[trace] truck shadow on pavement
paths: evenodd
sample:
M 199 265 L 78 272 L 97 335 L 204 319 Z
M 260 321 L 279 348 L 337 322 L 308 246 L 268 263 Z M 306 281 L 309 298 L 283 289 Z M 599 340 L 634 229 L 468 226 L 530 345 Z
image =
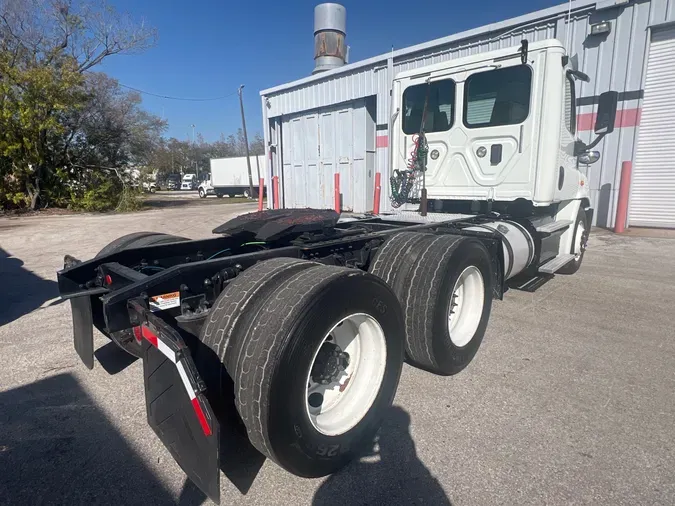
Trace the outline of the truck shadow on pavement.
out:
M 0 504 L 170 504 L 176 501 L 81 387 L 71 374 L 59 374 L 0 394 Z
M 318 489 L 312 502 L 313 506 L 372 505 L 418 505 L 451 506 L 451 502 L 439 482 L 431 473 L 417 455 L 414 442 L 409 432 L 410 422 L 410 414 L 396 405 L 387 414 L 372 452 L 348 465 L 345 469 L 328 477 Z
M 23 267 L 24 263 L 21 259 L 10 256 L 4 249 L 0 248 L 0 326 L 7 324 L 38 308 L 45 302 L 59 296 L 57 282 L 44 279 L 31 272 Z

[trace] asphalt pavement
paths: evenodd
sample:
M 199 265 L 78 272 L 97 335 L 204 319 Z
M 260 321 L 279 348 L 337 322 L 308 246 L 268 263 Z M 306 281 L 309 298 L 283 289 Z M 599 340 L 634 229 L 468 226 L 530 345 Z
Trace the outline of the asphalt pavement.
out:
M 405 365 L 395 403 L 370 454 L 331 477 L 311 480 L 292 476 L 244 446 L 225 455 L 221 480 L 221 504 L 314 506 L 364 504 L 487 505 L 510 504 L 675 504 L 675 239 L 621 236 L 595 230 L 580 273 L 556 277 L 533 294 L 510 290 L 503 301 L 495 301 L 487 334 L 474 362 L 456 377 L 438 377 Z M 0 218 L 0 500 L 0 504 L 210 504 L 188 480 L 146 423 L 141 363 L 129 361 L 97 332 L 97 365 L 89 372 L 80 362 L 72 346 L 70 304 L 58 302 L 55 275 L 66 252 L 84 260 L 93 256 L 106 244 L 120 235 L 143 230 L 167 232 L 192 238 L 208 237 L 212 229 L 234 215 L 256 209 L 254 204 L 198 203 L 130 214 Z

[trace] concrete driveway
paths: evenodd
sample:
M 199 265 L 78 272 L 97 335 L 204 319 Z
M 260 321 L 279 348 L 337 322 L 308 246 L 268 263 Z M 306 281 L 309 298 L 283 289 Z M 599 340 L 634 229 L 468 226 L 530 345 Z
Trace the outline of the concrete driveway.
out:
M 222 504 L 290 505 L 413 504 L 495 505 L 500 504 L 674 504 L 675 492 L 675 240 L 623 237 L 595 232 L 581 271 L 573 277 L 558 276 L 534 293 L 510 291 L 502 302 L 495 302 L 488 332 L 476 359 L 463 373 L 451 378 L 437 377 L 405 365 L 397 397 L 372 454 L 330 478 L 311 480 L 296 478 L 244 448 L 224 457 L 227 474 L 221 477 Z M 80 363 L 72 347 L 69 304 L 50 300 L 57 296 L 55 274 L 65 253 L 88 259 L 115 237 L 140 230 L 162 231 L 194 238 L 209 236 L 211 229 L 236 214 L 255 209 L 255 204 L 213 204 L 118 215 L 86 215 L 0 219 L 0 504 L 86 504 L 201 504 L 204 500 L 146 424 L 141 363 L 127 363 L 102 335 L 96 335 L 97 357 L 113 374 L 98 363 L 91 373 Z

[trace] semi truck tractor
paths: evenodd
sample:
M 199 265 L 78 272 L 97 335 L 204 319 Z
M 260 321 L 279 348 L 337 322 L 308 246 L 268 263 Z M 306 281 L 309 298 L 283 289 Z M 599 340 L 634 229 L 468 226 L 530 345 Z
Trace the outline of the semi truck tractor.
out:
M 600 157 L 593 147 L 614 128 L 618 95 L 610 91 L 599 96 L 594 140 L 587 145 L 576 136 L 575 81 L 588 81 L 555 39 L 464 57 L 401 73 L 394 78 L 392 95 L 390 181 L 386 191 L 394 212 L 379 215 L 341 216 L 333 210 L 275 209 L 242 215 L 214 229 L 212 238 L 193 240 L 160 232 L 128 233 L 104 247 L 97 256 L 84 262 L 67 255 L 58 277 L 60 295 L 71 301 L 75 349 L 88 369 L 94 367 L 94 327 L 125 351 L 142 359 L 148 422 L 187 475 L 214 501 L 219 501 L 219 461 L 236 457 L 220 445 L 220 431 L 239 431 L 261 453 L 295 476 L 314 477 L 330 474 L 346 465 L 371 443 L 395 396 L 403 362 L 447 377 L 461 372 L 477 354 L 487 327 L 493 302 L 513 288 L 532 290 L 557 274 L 574 274 L 582 264 L 593 215 L 589 197 L 588 167 Z

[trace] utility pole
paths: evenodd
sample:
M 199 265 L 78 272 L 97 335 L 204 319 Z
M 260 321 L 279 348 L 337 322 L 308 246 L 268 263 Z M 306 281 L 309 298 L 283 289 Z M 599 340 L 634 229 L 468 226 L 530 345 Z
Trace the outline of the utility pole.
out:
M 194 158 L 195 154 L 195 124 L 191 124 L 192 130 L 192 152 L 191 154 Z M 193 161 L 194 165 L 195 163 L 196 175 L 198 176 L 197 162 Z
M 249 186 L 249 196 L 251 199 L 254 195 L 253 188 L 253 182 L 251 166 L 249 150 L 249 146 L 246 127 L 244 111 L 243 100 L 243 91 L 244 85 L 242 84 L 238 89 L 238 93 L 239 97 L 243 132 L 245 144 L 247 163 L 248 168 Z

